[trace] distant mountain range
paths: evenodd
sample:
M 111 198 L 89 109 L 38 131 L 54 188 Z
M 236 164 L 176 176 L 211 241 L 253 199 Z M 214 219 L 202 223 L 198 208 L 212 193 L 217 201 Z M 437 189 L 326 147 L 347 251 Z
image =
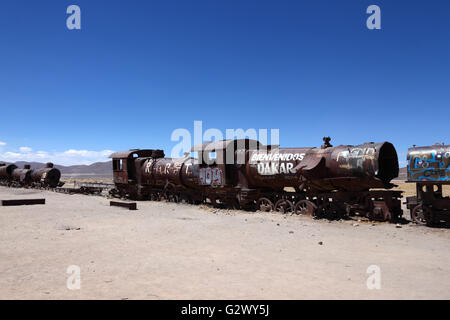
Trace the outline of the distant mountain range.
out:
M 108 176 L 112 176 L 112 161 L 106 162 L 97 162 L 90 165 L 76 165 L 70 166 L 54 165 L 54 167 L 60 170 L 63 175 L 68 175 L 72 174 L 79 175 L 89 175 Z M 30 164 L 32 169 L 36 169 L 45 167 L 45 163 L 33 162 L 29 162 L 19 161 L 14 163 L 18 167 L 22 169 L 25 164 Z

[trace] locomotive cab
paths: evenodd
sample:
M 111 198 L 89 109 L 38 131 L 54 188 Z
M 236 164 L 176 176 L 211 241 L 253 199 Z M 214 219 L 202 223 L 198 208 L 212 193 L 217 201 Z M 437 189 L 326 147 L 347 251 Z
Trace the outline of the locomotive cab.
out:
M 148 149 L 144 150 L 136 149 L 132 149 L 128 151 L 118 152 L 111 154 L 109 158 L 112 158 L 113 176 L 113 180 L 116 185 L 122 185 L 135 184 L 137 179 L 136 174 L 135 159 L 143 157 L 164 157 L 164 152 L 161 150 L 156 150 Z

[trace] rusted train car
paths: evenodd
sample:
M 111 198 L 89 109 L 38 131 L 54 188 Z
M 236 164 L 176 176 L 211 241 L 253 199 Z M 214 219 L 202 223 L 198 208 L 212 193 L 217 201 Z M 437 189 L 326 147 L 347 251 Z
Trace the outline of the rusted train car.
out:
M 47 163 L 46 167 L 34 170 L 30 169 L 30 165 L 24 165 L 23 169 L 18 168 L 16 165 L 12 164 L 7 165 L 3 163 L 0 166 L 0 185 L 16 187 L 27 187 L 50 188 L 55 188 L 61 185 L 60 178 L 62 173 L 56 168 L 54 168 L 52 163 Z
M 112 193 L 117 196 L 141 199 L 180 201 L 192 203 L 210 202 L 215 205 L 222 205 L 252 210 L 291 212 L 318 217 L 326 216 L 361 215 L 376 220 L 395 220 L 402 216 L 400 200 L 402 191 L 392 191 L 391 180 L 399 175 L 397 152 L 390 142 L 376 143 L 368 143 L 357 146 L 331 146 L 328 138 L 324 138 L 325 144 L 320 148 L 280 148 L 276 146 L 266 146 L 252 139 L 215 141 L 194 146 L 191 151 L 195 153 L 196 157 L 187 156 L 178 159 L 164 158 L 163 150 L 131 150 L 112 154 L 114 183 L 116 187 Z
M 432 146 L 416 147 L 408 149 L 407 159 L 408 163 L 407 168 L 407 182 L 416 184 L 416 196 L 407 197 L 406 201 L 407 207 L 410 211 L 411 219 L 417 223 L 432 226 L 437 224 L 442 220 L 450 220 L 450 197 L 443 194 L 443 185 L 450 185 L 450 145 L 436 144 Z

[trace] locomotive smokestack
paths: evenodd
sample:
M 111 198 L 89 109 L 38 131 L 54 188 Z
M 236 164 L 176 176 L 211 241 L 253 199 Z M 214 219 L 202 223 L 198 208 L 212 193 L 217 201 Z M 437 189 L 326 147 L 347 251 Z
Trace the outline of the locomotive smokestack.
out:
M 53 168 L 54 166 L 54 164 L 50 162 L 49 162 L 47 163 L 46 164 L 46 168 Z
M 321 149 L 325 149 L 333 146 L 330 144 L 331 138 L 329 137 L 323 137 L 324 144 L 321 147 Z

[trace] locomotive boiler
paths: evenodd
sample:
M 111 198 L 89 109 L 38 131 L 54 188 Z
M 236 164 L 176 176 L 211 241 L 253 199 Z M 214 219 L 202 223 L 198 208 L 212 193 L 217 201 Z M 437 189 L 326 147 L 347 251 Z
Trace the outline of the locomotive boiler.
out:
M 13 173 L 13 171 L 18 168 L 17 167 L 16 165 L 12 164 L 6 165 L 8 164 L 1 163 L 0 166 L 0 182 L 3 184 L 7 184 L 11 182 Z
M 368 143 L 357 146 L 343 146 L 331 147 L 328 137 L 321 148 L 280 148 L 276 146 L 266 146 L 255 140 L 248 139 L 226 140 L 200 144 L 193 147 L 191 151 L 197 154 L 197 158 L 188 156 L 177 159 L 165 158 L 162 150 L 132 150 L 112 154 L 114 175 L 114 182 L 116 186 L 114 193 L 121 196 L 144 199 L 167 199 L 172 201 L 203 202 L 253 210 L 290 212 L 315 216 L 339 216 L 343 214 L 356 214 L 379 220 L 391 220 L 399 218 L 402 214 L 400 203 L 401 192 L 388 190 L 393 187 L 391 180 L 399 174 L 398 161 L 395 149 L 389 142 L 379 143 Z
M 32 175 L 33 171 L 30 169 L 30 165 L 24 165 L 24 168 L 22 169 L 17 168 L 13 170 L 12 176 L 12 180 L 14 181 L 21 186 L 26 186 L 31 184 L 32 180 Z
M 250 151 L 249 158 L 246 169 L 246 174 L 252 186 L 293 187 L 302 190 L 306 188 L 316 191 L 331 191 L 335 190 L 356 191 L 362 191 L 374 188 L 392 188 L 391 180 L 398 176 L 399 169 L 396 151 L 392 144 L 385 142 L 376 144 L 368 143 L 357 146 L 342 146 L 334 147 L 330 145 L 320 149 L 314 148 L 276 148 L 266 152 L 260 150 Z
M 31 177 L 32 181 L 37 185 L 40 185 L 45 187 L 56 188 L 60 182 L 61 174 L 60 170 L 56 169 L 53 164 L 54 163 L 48 163 L 47 162 L 46 167 L 39 169 L 33 171 Z

